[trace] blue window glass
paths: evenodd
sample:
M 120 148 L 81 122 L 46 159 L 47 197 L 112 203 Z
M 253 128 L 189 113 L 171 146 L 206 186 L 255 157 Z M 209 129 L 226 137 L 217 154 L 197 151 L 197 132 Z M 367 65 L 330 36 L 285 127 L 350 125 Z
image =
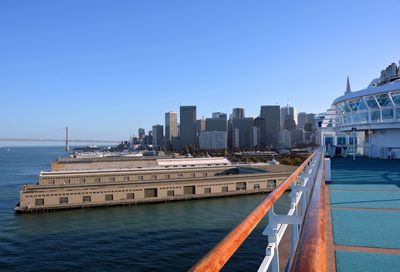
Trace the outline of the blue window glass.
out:
M 392 106 L 392 104 L 388 95 L 386 94 L 379 94 L 381 95 L 377 95 L 376 98 L 380 106 L 383 107 Z
M 397 107 L 398 106 L 400 105 L 400 92 L 393 92 L 395 93 L 391 93 L 391 98 L 392 96 L 393 101 Z
M 365 100 L 369 108 L 379 108 L 379 107 L 374 97 L 372 96 L 370 96 L 365 99 L 367 100 Z

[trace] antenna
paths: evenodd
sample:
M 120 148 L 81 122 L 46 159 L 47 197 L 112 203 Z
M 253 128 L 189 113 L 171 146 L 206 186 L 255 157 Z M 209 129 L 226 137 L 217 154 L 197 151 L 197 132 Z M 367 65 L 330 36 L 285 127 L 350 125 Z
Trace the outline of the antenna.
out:
M 66 152 L 70 151 L 69 146 L 69 140 L 68 135 L 69 137 L 68 132 L 68 127 L 67 125 L 65 132 L 66 132 L 66 136 L 65 140 L 66 138 L 65 147 L 65 151 L 68 151 Z

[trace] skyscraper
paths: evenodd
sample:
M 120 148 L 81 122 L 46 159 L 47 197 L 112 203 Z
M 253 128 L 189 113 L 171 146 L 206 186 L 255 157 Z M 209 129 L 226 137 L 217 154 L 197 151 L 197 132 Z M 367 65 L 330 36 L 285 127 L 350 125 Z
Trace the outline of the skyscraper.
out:
M 233 118 L 232 121 L 232 127 L 233 137 L 232 135 L 233 141 L 233 146 L 245 149 L 251 148 L 251 128 L 253 125 L 253 119 L 254 118 L 251 117 L 247 118 Z
M 289 104 L 286 106 L 281 108 L 281 129 L 283 129 L 285 121 L 285 120 L 290 119 L 290 120 L 294 120 L 295 124 L 297 124 L 297 109 L 294 107 L 290 106 L 290 104 Z
M 180 131 L 179 135 L 180 135 L 181 142 L 183 146 L 194 145 L 196 144 L 196 131 L 195 127 L 196 119 L 196 106 L 181 106 L 180 109 Z
M 205 125 L 205 130 L 208 131 L 227 131 L 227 120 L 224 118 L 206 118 Z
M 145 129 L 143 128 L 139 128 L 138 131 L 138 135 L 139 139 L 143 140 L 145 136 Z
M 176 137 L 178 136 L 178 132 L 177 113 L 175 112 L 168 112 L 166 113 L 165 114 L 165 140 L 170 141 L 171 141 L 172 137 Z
M 212 118 L 223 118 L 227 120 L 227 115 L 226 113 L 218 112 L 213 112 L 212 114 Z
M 159 147 L 164 139 L 163 130 L 163 126 L 161 125 L 154 125 L 152 128 L 153 137 L 152 141 L 154 146 L 157 147 Z
M 280 106 L 278 105 L 269 105 L 265 106 L 261 106 L 261 117 L 264 118 L 265 122 L 265 132 L 266 130 L 265 138 L 265 142 L 267 147 L 272 146 L 270 145 L 275 146 L 279 141 L 279 136 L 281 120 L 280 119 Z
M 266 146 L 266 134 L 265 119 L 262 117 L 258 117 L 254 119 L 254 126 L 259 128 L 259 145 L 263 148 L 267 147 Z
M 244 108 L 233 108 L 231 116 L 231 119 L 236 118 L 244 118 L 245 116 L 245 112 Z

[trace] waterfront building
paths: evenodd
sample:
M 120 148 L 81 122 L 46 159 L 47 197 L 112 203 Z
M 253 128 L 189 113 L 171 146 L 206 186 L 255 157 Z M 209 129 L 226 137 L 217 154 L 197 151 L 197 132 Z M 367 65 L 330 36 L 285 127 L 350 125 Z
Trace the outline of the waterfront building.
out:
M 152 142 L 154 147 L 160 147 L 164 139 L 163 129 L 164 129 L 162 125 L 154 125 L 152 128 L 152 135 L 153 133 Z
M 279 140 L 279 132 L 281 128 L 280 107 L 281 106 L 275 105 L 268 105 L 264 106 L 261 106 L 261 110 L 260 115 L 265 121 L 265 132 L 266 130 L 265 138 L 265 142 L 267 147 L 274 146 L 278 144 Z
M 96 158 L 67 158 L 59 159 L 51 165 L 51 172 L 40 172 L 38 184 L 30 185 L 24 185 L 20 193 L 20 201 L 15 210 L 22 212 L 30 212 L 63 209 L 143 203 L 212 197 L 216 197 L 266 192 L 272 191 L 292 173 L 296 167 L 283 165 L 261 166 L 243 165 L 245 171 L 239 166 L 233 166 L 228 159 L 218 157 L 210 158 L 154 158 L 144 157 L 140 158 L 124 157 L 100 157 Z
M 178 130 L 177 113 L 175 112 L 169 112 L 165 113 L 165 140 L 170 141 L 171 141 L 173 137 L 178 137 Z
M 230 119 L 237 118 L 245 118 L 245 112 L 244 108 L 233 108 L 232 113 Z
M 196 143 L 196 130 L 195 126 L 196 120 L 196 106 L 181 106 L 180 109 L 180 131 L 179 135 L 183 146 L 195 145 Z
M 211 150 L 217 150 L 226 149 L 227 147 L 227 131 L 202 131 L 204 132 L 200 132 L 199 143 L 199 145 L 200 149 Z

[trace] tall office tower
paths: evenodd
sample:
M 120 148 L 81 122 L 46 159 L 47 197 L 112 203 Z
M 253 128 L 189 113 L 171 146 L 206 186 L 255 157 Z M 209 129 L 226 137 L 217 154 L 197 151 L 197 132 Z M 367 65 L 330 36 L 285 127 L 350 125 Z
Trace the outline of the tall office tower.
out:
M 297 124 L 297 128 L 299 129 L 303 129 L 305 124 L 307 123 L 307 114 L 304 112 L 300 112 L 298 115 L 297 120 L 298 120 Z
M 205 130 L 208 131 L 227 131 L 227 120 L 224 118 L 206 118 L 205 123 Z
M 163 130 L 164 129 L 162 125 L 155 125 L 152 127 L 152 131 L 153 137 L 152 142 L 155 147 L 159 147 L 164 139 Z
M 258 117 L 254 119 L 254 127 L 258 127 L 259 129 L 259 145 L 261 148 L 265 148 L 266 146 L 266 134 L 265 119 L 262 117 Z
M 138 131 L 138 135 L 139 139 L 143 140 L 145 136 L 145 129 L 143 128 L 139 128 Z
M 196 119 L 196 106 L 181 106 L 180 109 L 180 133 L 179 133 L 181 141 L 183 146 L 195 145 L 196 143 L 196 131 L 195 127 Z
M 286 106 L 281 108 L 281 129 L 282 127 L 283 129 L 285 120 L 290 119 L 295 121 L 295 124 L 297 124 L 297 109 L 294 107 L 290 106 L 290 104 L 289 104 Z
M 165 113 L 165 140 L 170 141 L 173 137 L 177 137 L 178 136 L 178 132 L 177 113 L 175 112 L 169 112 Z
M 266 147 L 275 146 L 279 141 L 279 134 L 281 121 L 280 118 L 280 106 L 278 105 L 269 105 L 265 106 L 261 106 L 261 110 L 260 114 L 263 119 L 264 117 L 265 123 L 265 139 Z
M 309 113 L 308 115 L 307 113 L 306 121 L 306 125 L 307 123 L 310 124 L 314 125 L 315 123 L 315 114 L 313 113 Z
M 227 119 L 227 115 L 226 113 L 218 112 L 213 112 L 212 114 L 212 118 L 222 118 Z
M 199 139 L 201 132 L 205 131 L 206 125 L 206 123 L 204 119 L 198 119 L 200 120 L 196 120 L 195 127 L 195 143 L 196 147 L 199 147 Z
M 253 125 L 253 119 L 254 118 L 251 117 L 247 118 L 233 118 L 232 121 L 232 125 L 233 137 L 234 147 L 238 147 L 242 149 L 247 149 L 251 148 L 251 137 L 250 132 Z
M 233 108 L 231 116 L 231 119 L 236 118 L 245 118 L 245 112 L 244 108 Z
M 250 130 L 250 144 L 252 148 L 257 147 L 260 145 L 260 128 L 255 126 L 252 126 Z

